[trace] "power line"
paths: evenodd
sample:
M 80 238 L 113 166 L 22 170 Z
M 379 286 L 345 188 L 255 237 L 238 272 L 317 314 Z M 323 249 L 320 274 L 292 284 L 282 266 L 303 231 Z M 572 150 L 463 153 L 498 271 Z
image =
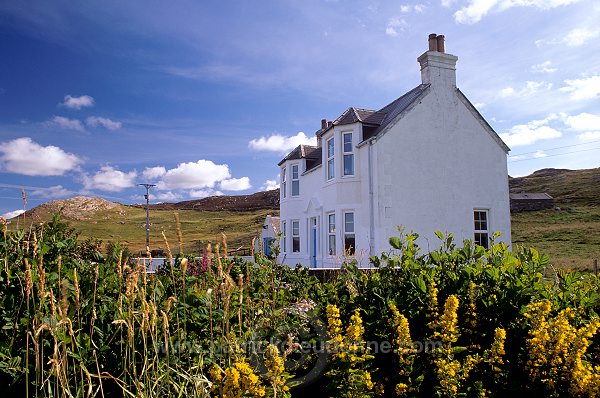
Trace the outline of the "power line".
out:
M 525 159 L 509 160 L 510 163 L 512 163 L 531 160 L 539 160 L 544 159 L 550 157 L 560 156 L 564 155 L 569 154 L 584 152 L 596 150 L 600 150 L 600 147 L 595 147 L 597 148 L 593 148 L 576 151 L 566 152 L 557 154 L 547 155 L 546 156 L 529 158 Z
M 561 146 L 552 148 L 544 149 L 540 149 L 536 151 L 529 152 L 516 154 L 512 155 L 509 155 L 509 159 L 511 157 L 524 156 L 522 155 L 534 154 L 540 151 L 551 151 L 553 150 L 566 148 L 584 145 L 600 142 L 600 140 L 593 140 L 595 141 L 590 141 L 582 143 L 569 145 Z

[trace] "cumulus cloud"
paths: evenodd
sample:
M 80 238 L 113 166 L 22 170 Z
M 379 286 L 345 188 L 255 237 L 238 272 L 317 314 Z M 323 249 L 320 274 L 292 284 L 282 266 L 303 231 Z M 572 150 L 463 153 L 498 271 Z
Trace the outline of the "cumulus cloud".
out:
M 490 12 L 501 12 L 514 7 L 536 7 L 545 10 L 576 3 L 582 0 L 469 0 L 467 5 L 455 12 L 454 17 L 456 22 L 464 24 L 473 24 L 478 22 Z M 453 2 L 448 0 L 442 0 L 442 5 L 448 6 Z
M 111 166 L 104 166 L 92 176 L 87 175 L 83 175 L 83 182 L 85 189 L 91 190 L 94 189 L 112 192 L 118 192 L 135 185 L 135 179 L 137 176 L 136 170 L 126 173 L 116 169 Z
M 86 124 L 92 127 L 96 127 L 100 126 L 110 130 L 116 130 L 122 128 L 122 122 L 114 121 L 108 118 L 93 116 L 86 118 Z
M 264 184 L 261 187 L 261 191 L 266 191 L 273 190 L 281 188 L 280 187 L 279 183 L 275 180 L 266 180 Z
M 246 190 L 251 188 L 250 180 L 249 177 L 242 177 L 240 178 L 234 178 L 222 180 L 219 184 L 220 188 L 226 191 L 239 191 Z
M 596 98 L 600 93 L 600 75 L 596 75 L 589 77 L 580 79 L 568 80 L 564 80 L 565 86 L 561 87 L 560 90 L 562 92 L 568 93 L 571 99 L 577 101 L 591 99 Z
M 532 72 L 537 73 L 552 73 L 557 71 L 557 69 L 553 67 L 552 66 L 552 62 L 550 61 L 545 61 L 545 62 L 538 64 L 532 66 L 531 68 Z
M 549 122 L 558 119 L 558 115 L 553 114 L 542 120 L 533 120 L 526 124 L 516 125 L 511 128 L 508 133 L 500 134 L 500 136 L 505 143 L 510 147 L 514 147 L 528 145 L 532 144 L 540 140 L 546 140 L 561 137 L 562 133 L 549 125 Z
M 565 118 L 565 122 L 569 127 L 573 129 L 582 131 L 589 130 L 600 130 L 600 115 L 589 114 L 584 112 L 577 115 L 572 116 L 568 116 Z
M 223 192 L 210 189 L 201 189 L 199 190 L 193 190 L 189 191 L 188 195 L 193 198 L 200 199 L 212 196 L 220 196 L 224 195 Z
M 65 129 L 69 129 L 79 131 L 83 131 L 84 129 L 83 125 L 80 120 L 74 119 L 70 119 L 65 117 L 59 116 L 54 116 L 51 120 L 51 124 L 53 124 L 57 126 Z
M 552 88 L 552 84 L 545 82 L 527 81 L 521 89 L 517 90 L 510 86 L 503 89 L 499 92 L 500 97 L 504 98 L 513 97 L 526 97 L 534 95 L 539 93 L 543 91 L 547 91 Z
M 261 137 L 257 139 L 252 139 L 249 143 L 249 148 L 256 151 L 269 151 L 281 153 L 289 151 L 302 144 L 316 146 L 317 142 L 316 137 L 308 137 L 302 132 L 300 132 L 294 136 L 287 137 L 279 134 L 275 134 L 268 137 Z
M 59 176 L 68 171 L 76 169 L 82 161 L 75 155 L 64 151 L 60 148 L 55 146 L 41 146 L 28 137 L 23 137 L 11 141 L 0 143 L 0 169 L 7 172 L 32 176 Z
M 45 188 L 38 188 L 34 190 L 30 193 L 30 196 L 35 196 L 44 198 L 49 199 L 54 199 L 68 196 L 73 194 L 74 192 L 65 188 L 60 185 L 56 185 L 58 186 L 53 186 Z
M 153 167 L 145 168 L 142 174 L 144 178 L 148 179 L 149 180 L 154 180 L 161 177 L 166 174 L 166 170 L 165 167 L 159 166 L 155 167 Z
M 7 220 L 14 218 L 24 213 L 26 211 L 22 209 L 18 209 L 20 210 L 16 210 L 8 212 L 3 214 L 2 217 Z
M 213 188 L 217 182 L 231 178 L 228 166 L 224 164 L 220 165 L 214 163 L 208 160 L 198 160 L 197 162 L 181 163 L 176 168 L 167 170 L 163 176 L 161 181 L 157 184 L 159 189 L 163 190 L 184 189 L 192 189 Z
M 94 98 L 88 95 L 84 95 L 76 97 L 70 95 L 66 95 L 62 104 L 65 107 L 76 110 L 87 107 L 92 107 L 94 104 Z
M 159 192 L 154 194 L 150 194 L 150 198 L 162 201 L 173 201 L 181 199 L 182 196 L 180 194 L 169 191 L 165 191 L 167 192 Z
M 412 12 L 421 13 L 427 8 L 424 4 L 417 4 L 413 5 L 409 4 L 405 4 L 400 6 L 400 12 L 403 13 L 408 13 Z
M 591 39 L 598 37 L 600 34 L 600 30 L 591 30 L 584 28 L 575 28 L 567 34 L 561 42 L 568 45 L 573 47 L 580 46 L 584 44 Z
M 587 131 L 589 132 L 585 132 L 578 135 L 578 138 L 583 141 L 598 140 L 600 140 L 600 131 Z
M 401 18 L 390 18 L 387 24 L 385 33 L 389 36 L 395 37 L 398 36 L 399 32 L 404 32 L 408 27 L 409 26 L 405 19 Z

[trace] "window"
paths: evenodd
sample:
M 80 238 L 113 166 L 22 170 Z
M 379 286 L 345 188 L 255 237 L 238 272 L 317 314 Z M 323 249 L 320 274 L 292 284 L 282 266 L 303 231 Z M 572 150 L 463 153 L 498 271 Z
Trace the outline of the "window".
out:
M 281 179 L 281 194 L 282 198 L 286 198 L 286 167 L 282 168 Z
M 336 240 L 335 231 L 336 233 L 335 224 L 335 215 L 335 213 L 328 214 L 328 251 L 329 255 L 336 255 Z
M 485 248 L 489 248 L 489 242 L 488 219 L 488 210 L 474 210 L 474 243 Z
M 281 246 L 282 250 L 282 253 L 286 253 L 287 252 L 286 239 L 286 223 L 287 222 L 283 221 L 281 226 L 282 230 L 282 242 Z
M 335 177 L 334 152 L 334 139 L 333 137 L 328 140 L 327 141 L 327 180 L 331 180 Z
M 292 223 L 292 252 L 296 253 L 301 251 L 300 250 L 300 240 L 299 221 L 297 220 L 293 220 Z
M 299 165 L 296 164 L 291 166 L 291 196 L 298 196 L 299 194 Z
M 354 216 L 354 212 L 345 212 L 344 215 L 344 248 L 345 254 L 350 255 L 355 255 L 355 239 Z
M 354 176 L 354 158 L 352 140 L 352 133 L 343 133 L 343 176 Z

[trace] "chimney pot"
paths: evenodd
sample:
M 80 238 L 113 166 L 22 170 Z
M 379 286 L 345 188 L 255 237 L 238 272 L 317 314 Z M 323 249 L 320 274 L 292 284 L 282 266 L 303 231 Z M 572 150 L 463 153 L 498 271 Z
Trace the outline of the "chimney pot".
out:
M 444 35 L 440 35 L 438 36 L 437 37 L 437 51 L 443 53 L 445 53 L 445 37 Z
M 438 45 L 437 36 L 435 33 L 431 33 L 433 34 L 430 34 L 428 39 L 429 47 L 429 51 L 438 51 Z
M 327 128 L 331 128 L 333 126 L 333 122 L 332 121 L 328 121 L 327 124 Z
M 322 119 L 321 122 L 321 129 L 326 129 L 327 127 L 327 121 L 326 119 Z

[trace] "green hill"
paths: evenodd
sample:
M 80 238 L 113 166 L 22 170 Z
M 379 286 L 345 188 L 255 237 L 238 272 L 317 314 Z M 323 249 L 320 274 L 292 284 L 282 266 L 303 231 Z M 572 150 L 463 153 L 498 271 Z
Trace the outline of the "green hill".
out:
M 600 168 L 583 170 L 545 169 L 537 171 L 526 177 L 511 178 L 509 182 L 511 192 L 546 192 L 555 198 L 555 210 L 549 210 L 512 213 L 512 243 L 532 246 L 549 255 L 553 265 L 563 268 L 591 269 L 594 258 L 600 257 Z

